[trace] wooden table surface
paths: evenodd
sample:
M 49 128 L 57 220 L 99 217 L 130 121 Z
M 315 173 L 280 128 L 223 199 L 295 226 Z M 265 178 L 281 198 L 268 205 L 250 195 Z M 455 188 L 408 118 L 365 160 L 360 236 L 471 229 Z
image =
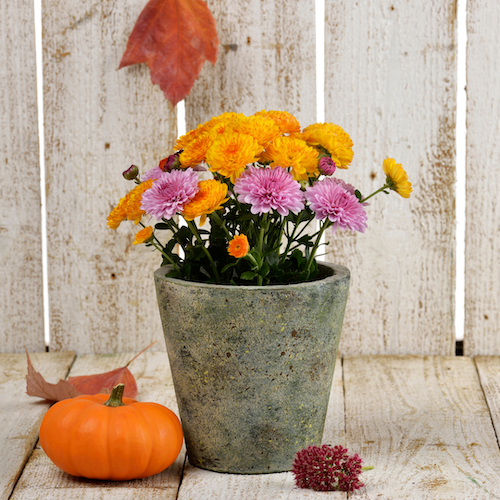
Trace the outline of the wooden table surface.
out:
M 348 356 L 337 364 L 324 437 L 326 444 L 341 444 L 362 457 L 365 465 L 373 465 L 375 469 L 362 473 L 365 487 L 355 493 L 321 493 L 296 488 L 291 473 L 260 475 L 236 475 L 215 473 L 195 468 L 187 461 L 184 449 L 173 466 L 158 475 L 140 480 L 114 483 L 74 478 L 61 471 L 51 462 L 37 443 L 39 425 L 50 404 L 25 395 L 26 356 L 22 354 L 0 354 L 0 500 L 57 499 L 94 499 L 265 500 L 347 498 L 388 500 L 392 499 L 467 500 L 500 498 L 500 454 L 495 428 L 500 431 L 500 357 L 382 356 Z M 34 368 L 52 382 L 64 377 L 104 372 L 124 365 L 133 354 L 78 356 L 69 352 L 32 354 Z M 129 367 L 138 381 L 140 401 L 156 401 L 178 412 L 166 353 L 146 352 Z

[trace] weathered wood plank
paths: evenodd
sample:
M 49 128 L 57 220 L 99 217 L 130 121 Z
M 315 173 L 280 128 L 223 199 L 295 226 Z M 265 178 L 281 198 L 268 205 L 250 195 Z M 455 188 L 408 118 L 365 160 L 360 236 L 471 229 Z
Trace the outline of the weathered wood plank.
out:
M 212 117 L 228 111 L 235 111 L 250 115 L 262 109 L 284 110 L 294 114 L 303 126 L 316 122 L 316 75 L 314 2 L 306 0 L 263 1 L 257 0 L 208 0 L 207 3 L 217 22 L 217 29 L 221 45 L 218 60 L 214 67 L 207 62 L 186 101 L 186 113 L 187 131 Z
M 50 406 L 50 403 L 28 396 L 26 392 L 27 358 L 25 354 L 0 354 L 0 448 L 2 456 L 0 460 L 0 500 L 8 499 L 33 449 L 38 438 L 38 430 L 43 416 Z M 48 381 L 55 382 L 66 376 L 74 359 L 74 353 L 69 352 L 53 353 L 30 354 L 35 369 L 43 374 Z
M 266 500 L 323 499 L 325 494 L 295 487 L 293 473 L 286 473 L 255 475 L 222 474 L 200 469 L 192 466 L 187 460 L 179 493 L 178 500 Z M 323 439 L 323 442 L 332 445 L 340 444 L 344 445 L 345 440 L 344 417 L 344 402 L 341 359 L 339 355 L 337 360 Z M 327 497 L 333 499 L 340 500 L 348 498 L 345 492 L 332 492 Z
M 152 477 L 134 481 L 115 482 L 105 481 L 96 481 L 73 477 L 63 472 L 54 465 L 38 445 L 25 468 L 11 498 L 13 500 L 29 500 L 43 497 L 57 499 L 91 500 L 104 498 L 109 499 L 155 499 L 172 500 L 176 499 L 185 456 L 184 448 L 174 464 L 163 472 Z M 139 400 L 156 402 L 165 405 L 178 414 L 167 354 L 146 352 L 131 364 L 129 368 L 136 379 L 139 391 Z M 90 355 L 78 357 L 71 370 L 70 376 L 85 375 L 105 372 L 123 366 L 132 358 L 134 354 L 120 354 L 116 355 Z
M 497 437 L 497 441 L 500 434 L 500 356 L 476 356 L 474 359 L 477 367 L 481 383 L 490 411 L 491 416 Z
M 500 18 L 500 4 L 493 0 L 485 1 L 469 0 L 467 4 L 468 37 L 467 46 L 467 138 L 466 161 L 466 218 L 465 241 L 465 315 L 464 354 L 500 355 L 500 339 L 497 331 L 500 320 L 500 309 L 498 301 L 500 294 L 500 263 L 498 257 L 500 250 L 500 210 L 497 186 L 500 175 L 500 146 L 497 139 L 500 129 L 500 64 L 497 47 Z
M 107 214 L 134 185 L 121 177 L 121 172 L 135 162 L 142 171 L 154 166 L 170 152 L 176 133 L 175 114 L 159 88 L 152 85 L 146 64 L 117 70 L 129 35 L 144 5 L 142 0 L 80 2 L 76 0 L 43 0 L 44 56 L 44 92 L 47 182 L 51 340 L 51 349 L 60 350 L 71 348 L 78 353 L 137 351 L 153 339 L 162 340 L 162 331 L 157 310 L 153 274 L 161 259 L 144 247 L 132 246 L 133 235 L 138 229 L 130 222 L 125 223 L 115 232 L 106 227 Z M 158 342 L 154 349 L 164 349 L 164 342 Z
M 366 196 L 384 184 L 383 159 L 393 157 L 405 168 L 415 189 L 408 201 L 391 192 L 391 196 L 378 195 L 368 208 L 368 228 L 365 234 L 338 231 L 331 240 L 329 260 L 347 266 L 352 272 L 350 293 L 341 343 L 343 354 L 454 354 L 455 214 L 454 202 L 455 156 L 456 58 L 456 1 L 416 2 L 373 0 L 355 3 L 347 1 L 326 2 L 325 87 L 326 121 L 338 124 L 349 133 L 354 143 L 355 159 L 350 169 L 335 174 L 353 184 Z
M 0 184 L 0 290 L 0 352 L 22 352 L 25 347 L 33 351 L 44 351 L 41 236 L 40 184 L 39 162 L 34 22 L 33 1 L 19 0 L 12 2 L 0 2 L 0 162 L 2 173 Z
M 500 454 L 490 416 L 473 360 L 465 357 L 379 356 L 354 356 L 344 358 L 344 375 L 346 418 L 346 439 L 348 448 L 361 456 L 366 464 L 375 466 L 374 470 L 364 473 L 365 488 L 352 497 L 367 499 L 383 498 L 389 500 L 397 498 L 425 500 L 466 499 L 490 499 L 490 495 L 474 483 L 472 478 L 492 493 L 500 491 Z

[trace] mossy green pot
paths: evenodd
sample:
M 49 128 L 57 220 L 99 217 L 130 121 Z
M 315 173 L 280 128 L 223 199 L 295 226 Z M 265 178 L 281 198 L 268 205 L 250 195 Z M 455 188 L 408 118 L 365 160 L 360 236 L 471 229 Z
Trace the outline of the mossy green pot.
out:
M 201 468 L 221 472 L 250 474 L 289 471 L 297 451 L 312 444 L 321 445 L 323 431 L 348 293 L 350 274 L 347 268 L 329 263 L 319 263 L 320 272 L 318 280 L 299 284 L 264 286 L 238 286 L 205 284 L 164 277 L 170 266 L 163 267 L 154 272 L 159 307 L 190 464 Z

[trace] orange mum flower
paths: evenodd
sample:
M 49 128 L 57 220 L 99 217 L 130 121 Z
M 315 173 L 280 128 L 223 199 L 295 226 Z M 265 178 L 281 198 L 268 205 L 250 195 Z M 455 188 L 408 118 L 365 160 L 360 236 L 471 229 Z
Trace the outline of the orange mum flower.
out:
M 282 134 L 287 134 L 300 133 L 300 125 L 298 121 L 294 116 L 287 112 L 283 111 L 268 111 L 262 110 L 254 114 L 257 116 L 262 116 L 267 117 L 273 120 L 279 128 Z
M 121 198 L 116 207 L 112 211 L 109 215 L 107 219 L 107 225 L 112 229 L 117 229 L 122 222 L 127 219 L 127 213 L 126 209 L 127 199 L 128 194 L 125 197 Z
M 186 145 L 183 152 L 179 156 L 180 164 L 185 167 L 195 166 L 206 160 L 205 159 L 206 154 L 214 139 L 212 135 L 207 131 L 197 135 L 190 143 Z
M 213 133 L 213 137 L 215 138 L 223 132 L 225 128 L 225 126 L 235 118 L 244 115 L 232 112 L 228 112 L 215 117 L 204 123 L 197 126 L 197 128 L 192 130 L 178 139 L 174 147 L 174 151 L 184 149 L 192 142 L 204 133 Z
M 107 225 L 112 229 L 117 229 L 123 220 L 133 220 L 135 224 L 138 224 L 141 218 L 145 213 L 145 211 L 141 209 L 142 194 L 151 187 L 154 181 L 155 180 L 151 179 L 138 185 L 128 193 L 125 197 L 121 198 L 119 202 L 109 215 L 107 219 Z
M 272 119 L 262 116 L 256 116 L 246 117 L 238 117 L 228 124 L 228 129 L 236 132 L 250 135 L 257 141 L 262 148 L 266 148 L 270 142 L 281 135 L 281 132 L 279 128 Z
M 140 230 L 136 235 L 133 244 L 141 244 L 146 242 L 152 239 L 153 231 L 153 227 L 152 229 L 151 225 Z
M 309 144 L 315 146 L 320 146 L 329 152 L 333 160 L 338 168 L 347 169 L 353 158 L 353 153 L 352 149 L 353 143 L 350 137 L 340 126 L 329 123 L 318 123 L 306 127 L 299 137 L 304 140 Z
M 222 208 L 222 206 L 229 198 L 226 197 L 228 188 L 227 185 L 213 179 L 202 181 L 198 184 L 199 188 L 198 192 L 192 200 L 184 206 L 184 210 L 182 214 L 187 221 L 194 220 L 196 217 L 201 216 L 200 225 L 205 223 L 207 214 L 209 214 L 217 210 Z
M 142 196 L 145 191 L 151 188 L 154 181 L 152 178 L 136 186 L 127 196 L 129 197 L 126 208 L 127 212 L 127 220 L 133 220 L 135 224 L 138 224 L 145 213 L 145 211 L 141 209 Z
M 241 258 L 245 256 L 248 252 L 250 248 L 248 240 L 246 235 L 241 234 L 236 236 L 229 242 L 228 249 L 228 254 L 236 258 Z
M 318 164 L 318 151 L 309 145 L 304 141 L 295 137 L 285 136 L 277 138 L 266 150 L 265 153 L 261 156 L 261 160 L 271 162 L 271 168 L 278 166 L 286 168 L 291 167 L 293 176 L 295 180 L 307 180 L 309 176 L 315 176 L 319 175 Z
M 252 136 L 229 131 L 225 131 L 219 138 L 215 140 L 206 155 L 207 162 L 210 166 L 210 171 L 214 172 L 218 172 L 222 175 L 230 178 L 233 183 L 243 172 L 247 164 L 257 161 L 257 157 L 263 149 Z

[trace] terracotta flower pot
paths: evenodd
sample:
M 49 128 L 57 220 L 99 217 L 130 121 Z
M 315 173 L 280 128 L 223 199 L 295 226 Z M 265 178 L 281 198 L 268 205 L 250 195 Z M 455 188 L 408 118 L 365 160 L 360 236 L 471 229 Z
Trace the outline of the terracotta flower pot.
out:
M 205 284 L 164 277 L 170 266 L 163 267 L 154 272 L 158 301 L 189 460 L 192 465 L 214 471 L 236 473 L 266 473 L 290 470 L 296 452 L 309 445 L 321 443 L 326 414 L 349 287 L 350 273 L 346 267 L 320 262 L 320 277 L 315 281 L 297 284 L 270 286 L 237 286 Z

